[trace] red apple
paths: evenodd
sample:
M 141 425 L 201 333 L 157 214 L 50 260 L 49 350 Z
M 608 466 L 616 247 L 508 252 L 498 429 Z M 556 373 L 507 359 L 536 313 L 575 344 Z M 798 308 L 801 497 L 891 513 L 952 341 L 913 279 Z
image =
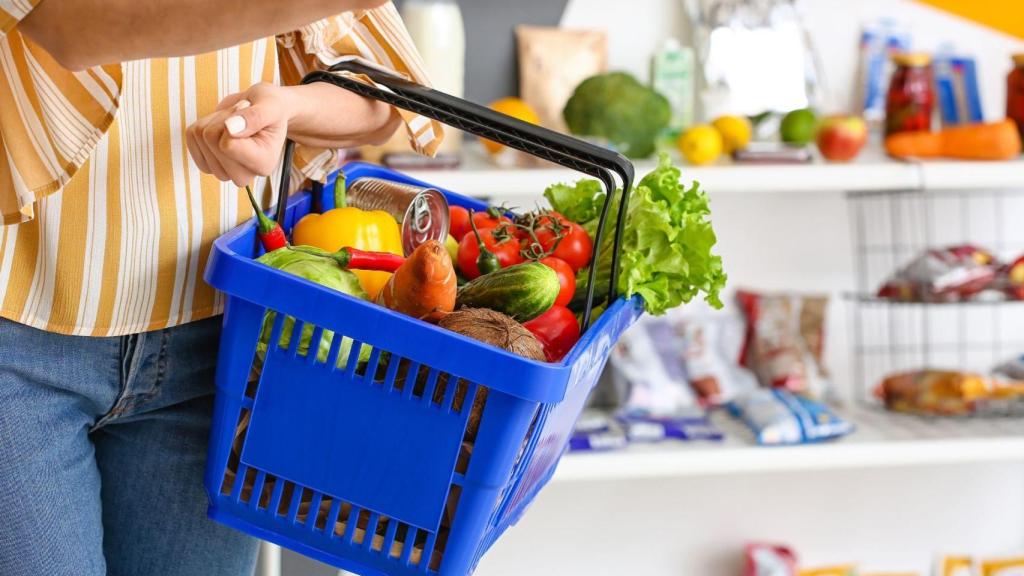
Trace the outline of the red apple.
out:
M 867 140 L 868 133 L 866 123 L 858 116 L 832 116 L 824 119 L 820 125 L 817 134 L 817 146 L 824 157 L 831 161 L 849 161 L 856 157 Z
M 1007 290 L 1010 296 L 1015 299 L 1024 299 L 1024 255 L 1006 267 Z

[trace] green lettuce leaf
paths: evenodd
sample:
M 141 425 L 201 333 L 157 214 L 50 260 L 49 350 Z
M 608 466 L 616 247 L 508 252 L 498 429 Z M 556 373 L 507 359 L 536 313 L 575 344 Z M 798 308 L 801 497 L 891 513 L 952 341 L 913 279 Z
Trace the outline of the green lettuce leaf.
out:
M 719 295 L 727 279 L 720 257 L 712 252 L 717 240 L 709 218 L 710 212 L 708 197 L 695 182 L 687 188 L 680 182 L 680 170 L 673 166 L 667 155 L 662 155 L 657 168 L 642 178 L 634 188 L 630 196 L 620 255 L 620 272 L 617 281 L 617 291 L 628 297 L 637 294 L 643 297 L 646 311 L 657 316 L 703 295 L 706 302 L 719 309 L 722 305 Z M 577 221 L 593 236 L 604 195 L 592 193 L 602 188 L 596 180 L 588 180 L 593 184 L 559 185 L 549 188 L 545 194 L 555 207 L 554 197 L 561 203 L 556 209 L 568 218 L 573 219 L 569 214 L 583 214 L 591 218 Z M 613 208 L 599 254 L 595 294 L 595 302 L 606 296 L 609 283 L 614 237 L 614 218 L 618 211 L 617 202 Z M 584 268 L 577 276 L 577 292 L 571 304 L 575 309 L 584 308 L 589 270 Z M 583 197 L 590 190 L 590 198 Z
M 598 218 L 604 203 L 606 195 L 600 182 L 596 180 L 580 180 L 573 184 L 556 184 L 548 187 L 544 193 L 552 208 L 570 220 L 579 223 L 590 221 Z

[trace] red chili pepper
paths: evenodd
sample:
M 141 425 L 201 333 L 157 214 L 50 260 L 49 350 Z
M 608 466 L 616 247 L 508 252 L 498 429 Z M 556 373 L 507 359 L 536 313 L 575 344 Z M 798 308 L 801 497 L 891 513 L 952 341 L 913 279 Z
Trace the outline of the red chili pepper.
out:
M 361 270 L 395 272 L 405 261 L 404 257 L 393 253 L 366 251 L 348 247 L 344 247 L 333 253 L 323 253 L 317 249 L 306 246 L 292 246 L 291 250 L 332 258 L 343 268 Z
M 245 188 L 255 214 L 257 221 L 257 234 L 266 252 L 270 252 L 289 245 L 283 230 L 278 223 L 269 218 L 262 210 L 257 203 L 248 184 Z

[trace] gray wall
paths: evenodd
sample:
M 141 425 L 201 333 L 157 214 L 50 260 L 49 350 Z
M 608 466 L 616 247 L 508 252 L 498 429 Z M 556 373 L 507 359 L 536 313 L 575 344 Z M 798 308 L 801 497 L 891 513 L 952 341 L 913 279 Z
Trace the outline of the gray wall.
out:
M 501 97 L 518 94 L 517 71 L 514 29 L 517 24 L 553 26 L 559 22 L 567 0 L 457 0 L 465 20 L 467 53 L 466 62 L 466 96 L 469 100 L 485 104 Z M 395 4 L 401 7 L 401 0 L 396 0 Z

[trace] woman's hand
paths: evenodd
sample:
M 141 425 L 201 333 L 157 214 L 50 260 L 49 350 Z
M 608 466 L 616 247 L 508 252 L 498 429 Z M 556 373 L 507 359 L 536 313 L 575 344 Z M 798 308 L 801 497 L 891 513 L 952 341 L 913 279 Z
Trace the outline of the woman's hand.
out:
M 326 148 L 339 148 L 365 144 L 379 144 L 386 140 L 397 127 L 401 117 L 388 105 L 366 99 L 345 90 L 325 84 L 315 84 L 286 87 L 262 83 L 253 86 L 244 92 L 230 95 L 220 102 L 214 112 L 198 120 L 187 129 L 187 145 L 197 168 L 224 181 L 231 181 L 240 186 L 250 184 L 254 177 L 269 175 L 278 165 L 286 137 L 301 144 Z

